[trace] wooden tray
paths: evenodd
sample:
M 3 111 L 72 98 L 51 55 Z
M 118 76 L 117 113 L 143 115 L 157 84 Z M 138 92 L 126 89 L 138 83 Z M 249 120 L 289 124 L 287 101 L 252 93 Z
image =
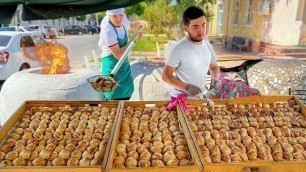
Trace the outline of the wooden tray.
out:
M 22 117 L 25 110 L 30 107 L 38 106 L 54 107 L 67 105 L 76 107 L 81 106 L 81 107 L 88 106 L 97 106 L 99 105 L 107 107 L 117 107 L 117 112 L 113 127 L 110 136 L 106 151 L 101 166 L 77 166 L 73 167 L 69 166 L 12 166 L 0 167 L 0 171 L 15 172 L 53 172 L 57 171 L 70 172 L 98 172 L 105 171 L 106 166 L 106 162 L 108 158 L 109 152 L 111 145 L 112 138 L 114 134 L 116 126 L 117 119 L 119 115 L 120 111 L 120 103 L 117 101 L 108 102 L 94 101 L 25 101 L 16 111 L 3 126 L 0 130 L 0 143 L 6 140 L 7 133 L 9 132 Z
M 187 144 L 188 149 L 194 164 L 193 165 L 172 167 L 161 167 L 139 168 L 141 167 L 133 168 L 114 168 L 113 165 L 113 161 L 115 157 L 116 151 L 115 153 L 115 148 L 118 142 L 121 127 L 122 119 L 123 116 L 125 112 L 124 108 L 128 106 L 137 107 L 145 107 L 152 106 L 154 107 L 165 106 L 170 102 L 166 101 L 143 101 L 139 102 L 135 101 L 136 102 L 122 102 L 119 118 L 117 122 L 115 133 L 115 135 L 113 138 L 111 149 L 106 168 L 107 171 L 115 172 L 132 171 L 140 171 L 155 172 L 164 171 L 168 172 L 172 171 L 181 172 L 187 171 L 192 172 L 197 172 L 202 171 L 202 165 L 196 152 L 195 148 L 188 131 L 186 124 L 185 124 L 182 116 L 178 114 L 178 118 L 181 129 L 184 133 Z
M 306 161 L 286 161 L 281 162 L 277 161 L 254 161 L 239 163 L 205 163 L 192 129 L 190 125 L 185 112 L 183 108 L 180 105 L 180 111 L 178 111 L 183 117 L 185 121 L 190 135 L 194 143 L 196 151 L 197 152 L 204 169 L 202 170 L 205 172 L 249 172 L 253 171 L 260 172 L 269 172 L 273 171 L 278 172 L 280 171 L 285 172 L 304 172 L 306 168 Z M 229 103 L 245 104 L 255 102 L 268 103 L 281 102 L 288 101 L 293 98 L 300 107 L 301 105 L 301 112 L 306 118 L 306 106 L 295 96 L 254 96 L 250 97 L 246 97 L 242 98 L 225 100 L 221 99 L 217 99 L 213 100 L 216 105 L 225 105 Z M 207 104 L 206 100 L 188 100 L 186 105 L 202 106 Z

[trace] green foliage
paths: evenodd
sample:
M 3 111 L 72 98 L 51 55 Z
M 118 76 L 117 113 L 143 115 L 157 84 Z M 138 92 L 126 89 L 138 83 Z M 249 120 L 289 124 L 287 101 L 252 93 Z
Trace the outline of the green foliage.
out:
M 155 1 L 148 5 L 148 6 L 144 13 L 143 17 L 150 23 L 151 27 L 151 32 L 156 35 L 162 33 L 166 33 L 169 38 L 173 38 L 173 29 L 179 24 L 180 18 L 176 13 L 175 11 L 175 7 L 172 7 L 168 6 L 169 2 L 171 1 L 167 0 L 155 0 Z
M 176 9 L 177 14 L 181 16 L 185 9 L 191 6 L 196 6 L 203 9 L 206 15 L 206 19 L 209 23 L 213 18 L 214 16 L 214 12 L 212 8 L 213 5 L 216 4 L 216 0 L 178 0 L 179 4 L 177 8 Z
M 99 12 L 98 15 L 98 21 L 101 22 L 105 15 L 105 12 Z
M 213 10 L 212 8 L 215 3 L 216 5 L 216 0 L 203 0 L 199 1 L 198 5 L 204 10 L 206 15 L 206 19 L 208 22 L 212 21 L 212 20 L 214 16 L 215 15 Z
M 141 16 L 143 14 L 147 6 L 145 2 L 142 2 L 138 3 L 134 5 L 130 6 L 125 9 L 125 11 L 128 16 L 132 15 L 136 14 L 134 15 Z
M 137 41 L 132 50 L 133 51 L 156 51 L 156 42 L 160 43 L 159 44 L 160 50 L 164 50 L 165 44 L 166 44 L 168 40 L 167 37 L 163 37 L 159 36 L 160 37 L 154 36 L 152 37 L 143 37 L 139 40 Z
M 86 19 L 86 15 L 80 15 L 82 16 L 77 16 L 74 18 L 78 21 L 84 21 Z

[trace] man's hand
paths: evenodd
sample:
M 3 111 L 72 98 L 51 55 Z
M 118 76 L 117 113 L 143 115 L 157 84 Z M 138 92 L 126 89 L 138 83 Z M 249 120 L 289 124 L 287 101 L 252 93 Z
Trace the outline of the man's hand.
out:
M 187 84 L 187 89 L 188 93 L 192 95 L 193 96 L 195 96 L 203 91 L 202 89 L 197 86 L 191 84 Z
M 213 89 L 218 90 L 221 86 L 222 85 L 220 80 L 216 78 L 213 78 L 210 85 L 210 89 Z

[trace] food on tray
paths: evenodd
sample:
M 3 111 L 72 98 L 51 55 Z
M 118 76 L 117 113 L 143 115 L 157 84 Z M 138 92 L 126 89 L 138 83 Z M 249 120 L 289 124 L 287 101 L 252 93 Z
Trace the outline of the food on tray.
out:
M 64 106 L 62 107 L 31 107 L 26 109 L 20 121 L 18 121 L 8 134 L 7 138 L 0 147 L 0 166 L 25 166 L 29 165 L 34 166 L 45 166 L 49 165 L 58 166 L 79 166 L 100 165 L 102 164 L 101 160 L 104 156 L 114 121 L 117 110 L 117 108 L 105 107 L 76 107 Z
M 302 115 L 300 106 L 292 99 L 287 102 L 267 103 L 257 103 L 243 104 L 229 103 L 226 105 L 209 107 L 205 106 L 189 106 L 190 113 L 187 117 L 190 126 L 194 133 L 195 139 L 199 146 L 201 152 L 206 163 L 218 163 L 223 162 L 227 163 L 234 162 L 259 161 L 295 161 L 305 159 L 306 151 L 306 118 Z
M 117 145 L 115 147 L 115 157 L 113 160 L 113 166 L 116 168 L 131 168 L 138 167 L 142 168 L 170 166 L 183 166 L 191 164 L 191 157 L 188 149 L 186 140 L 184 135 L 180 128 L 177 115 L 175 111 L 169 112 L 166 107 L 154 108 L 144 108 L 127 106 L 125 111 L 120 128 L 120 132 Z M 202 135 L 200 135 L 201 138 L 204 139 Z

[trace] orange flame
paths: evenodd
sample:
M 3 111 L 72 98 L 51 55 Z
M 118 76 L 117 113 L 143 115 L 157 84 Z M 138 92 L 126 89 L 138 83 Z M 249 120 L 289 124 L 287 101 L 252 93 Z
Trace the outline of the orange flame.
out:
M 53 33 L 49 30 L 49 35 L 52 40 L 51 42 L 33 45 L 29 47 L 25 45 L 28 41 L 23 39 L 23 44 L 22 48 L 24 53 L 27 58 L 31 60 L 36 61 L 41 65 L 44 74 L 68 74 L 71 68 L 69 65 L 69 60 L 67 56 L 67 52 L 68 52 L 67 48 L 57 42 Z

